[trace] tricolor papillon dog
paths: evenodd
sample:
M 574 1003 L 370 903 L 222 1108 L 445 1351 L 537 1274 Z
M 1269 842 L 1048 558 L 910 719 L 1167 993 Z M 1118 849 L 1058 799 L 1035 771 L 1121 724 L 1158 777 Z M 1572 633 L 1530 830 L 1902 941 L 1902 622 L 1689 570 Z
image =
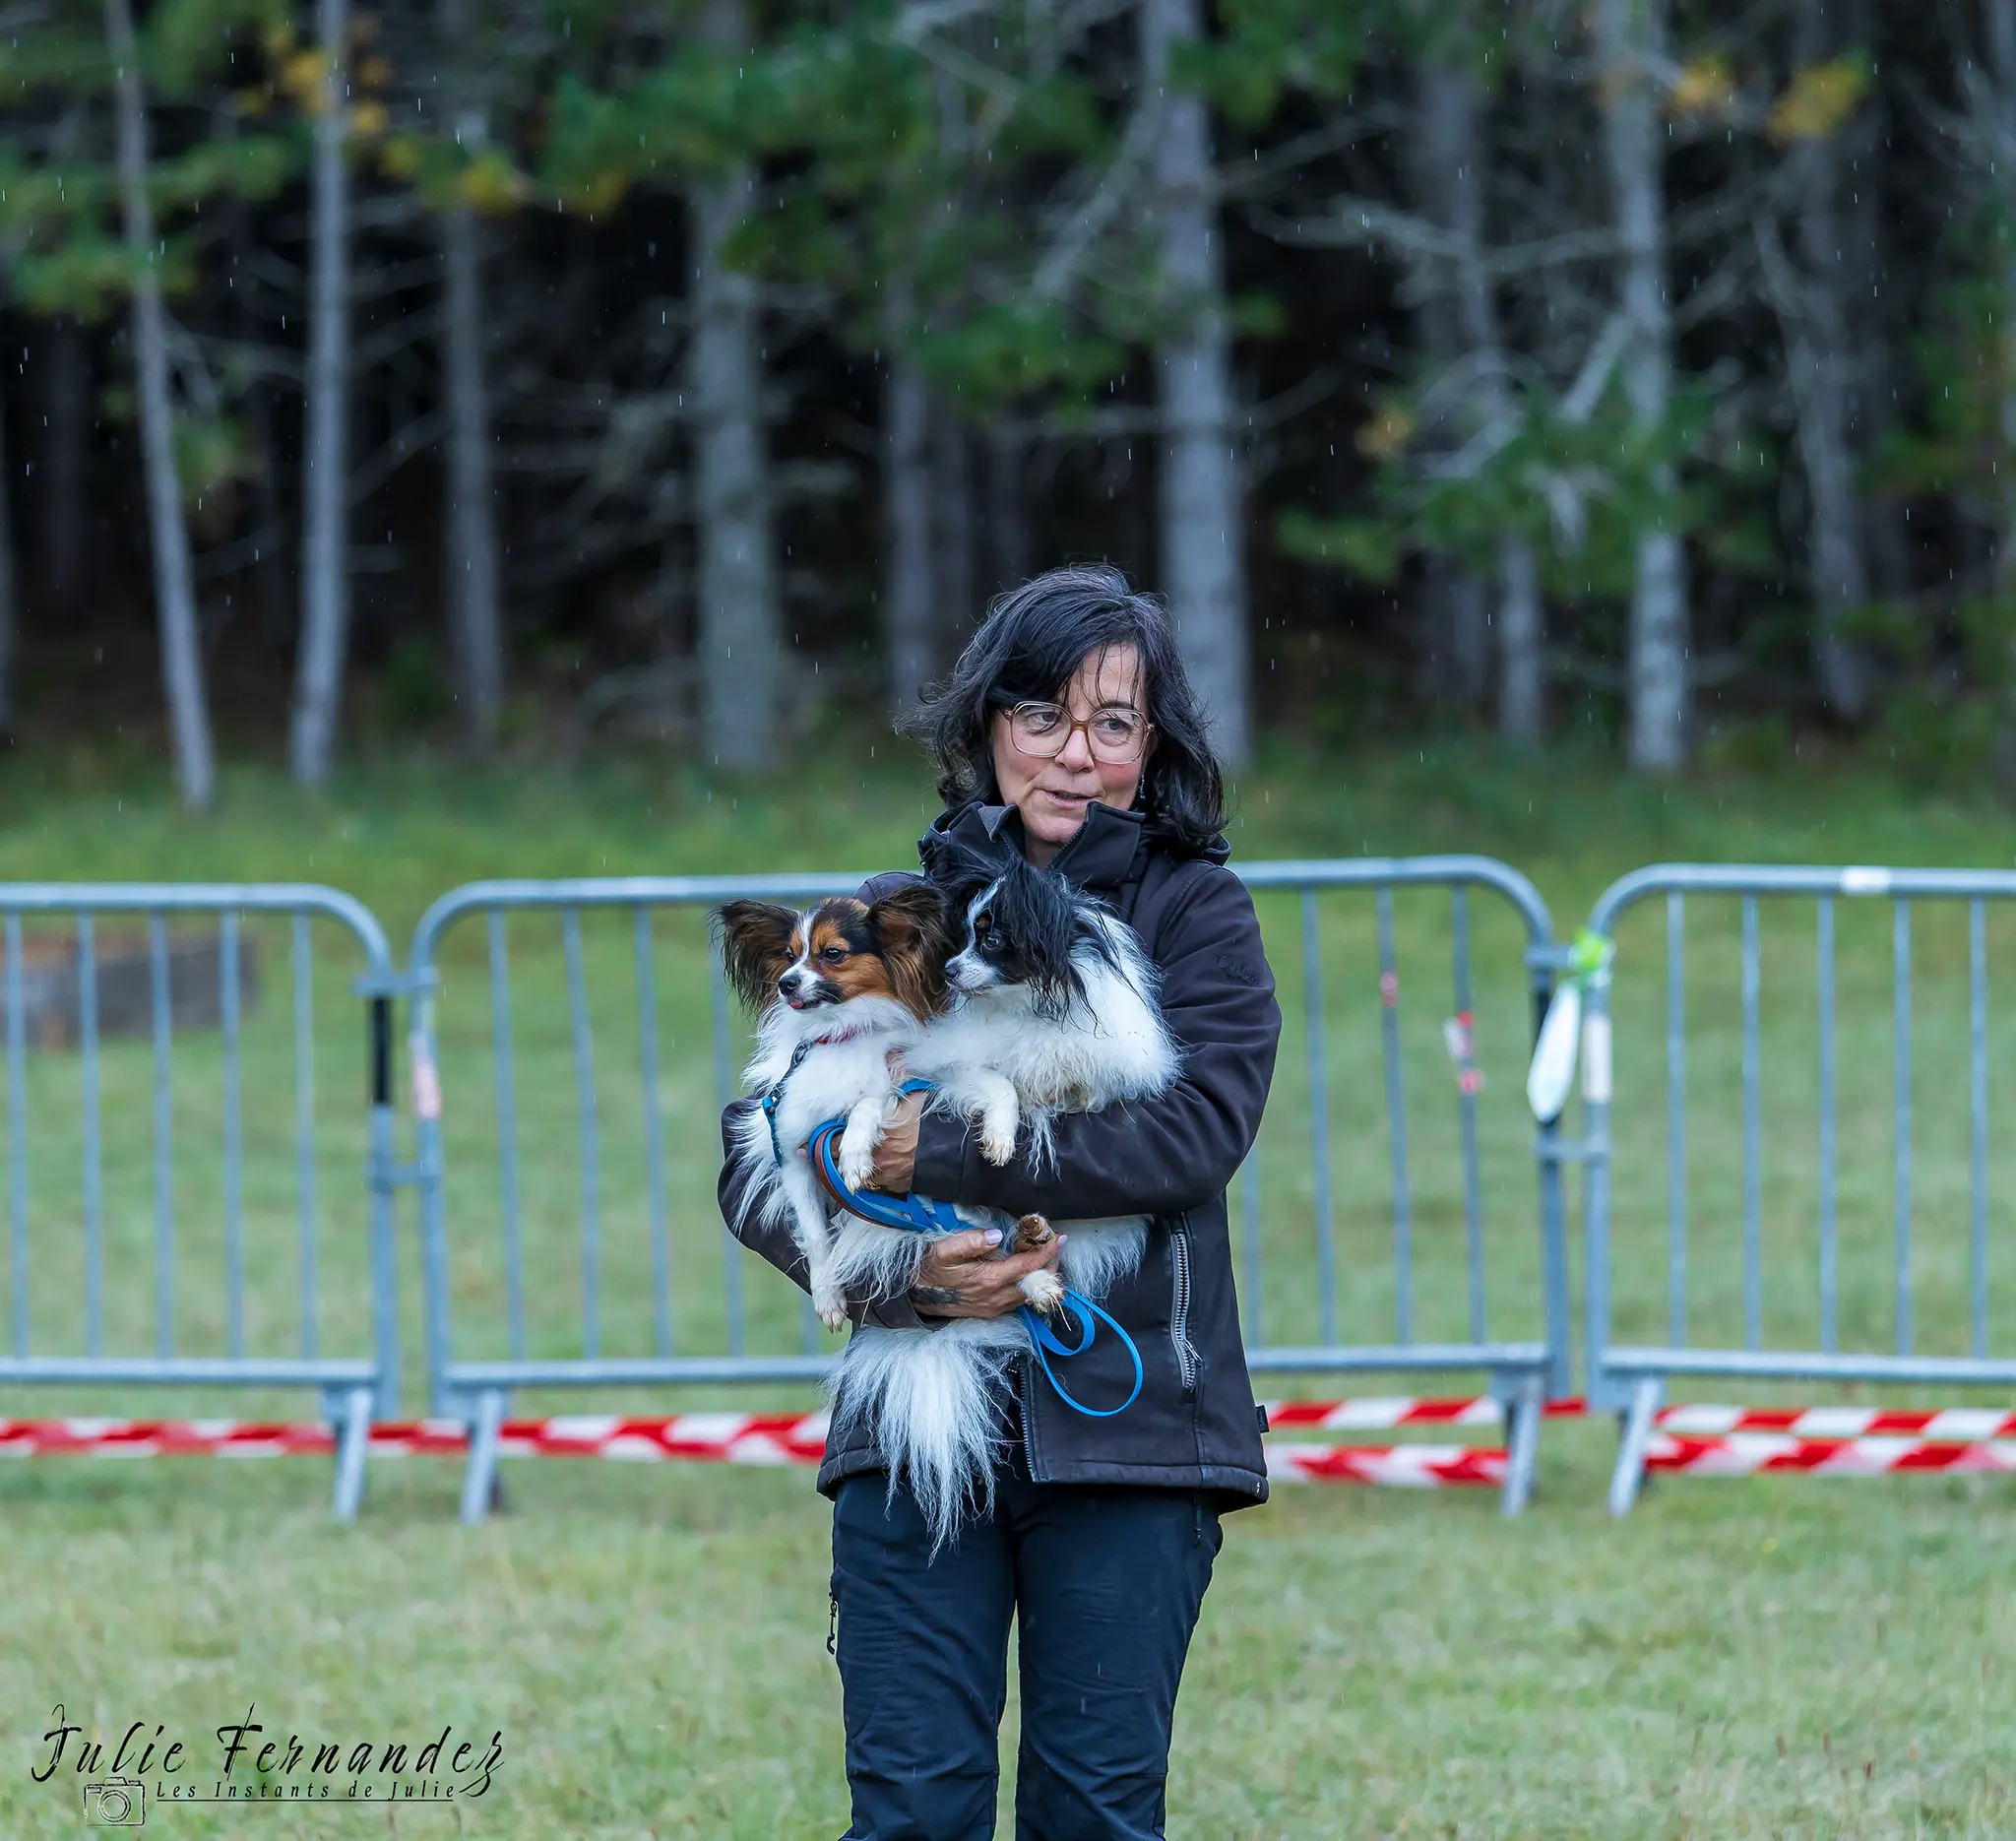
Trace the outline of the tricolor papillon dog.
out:
M 756 1047 L 743 1079 L 762 1099 L 738 1123 L 734 1153 L 740 1208 L 788 1223 L 807 1265 L 807 1284 L 817 1314 L 830 1331 L 846 1325 L 845 1277 L 834 1265 L 833 1205 L 799 1150 L 817 1127 L 835 1117 L 848 1120 L 836 1157 L 844 1181 L 857 1189 L 871 1176 L 873 1149 L 898 1098 L 891 1053 L 911 1049 L 948 1001 L 945 966 L 951 949 L 948 909 L 939 890 L 922 883 L 906 886 L 872 904 L 835 897 L 804 913 L 760 901 L 730 901 L 716 916 L 727 981 L 744 1002 L 760 1013 Z
M 988 1161 L 1006 1165 L 1026 1129 L 1029 1157 L 1040 1167 L 1051 1156 L 1050 1123 L 1061 1112 L 1091 1111 L 1154 1096 L 1175 1080 L 1180 1057 L 1157 1002 L 1157 976 L 1131 929 L 1110 909 L 1017 857 L 1004 863 L 948 846 L 932 861 L 931 876 L 959 920 L 960 943 L 944 968 L 949 999 L 942 1013 L 902 1047 L 904 1072 L 934 1083 L 930 1107 L 968 1118 Z M 986 1503 L 1000 1429 L 998 1403 L 1009 1366 L 1028 1344 L 1028 1330 L 1012 1315 L 992 1320 L 954 1318 L 928 1330 L 857 1329 L 831 1385 L 837 1428 L 865 1419 L 897 1477 L 908 1479 L 939 1545 L 951 1536 L 968 1506 Z M 1051 1311 L 1067 1284 L 1094 1301 L 1138 1264 L 1146 1242 L 1146 1217 L 1064 1223 L 1063 1283 L 1044 1269 L 1022 1281 L 1032 1306 Z M 913 1287 L 932 1237 L 845 1217 L 839 1229 L 833 1268 L 842 1287 L 858 1286 L 879 1296 L 901 1296 Z M 1003 1227 L 1003 1254 L 1047 1239 L 1050 1226 L 1035 1215 L 1014 1223 L 990 1211 L 960 1208 L 962 1220 Z

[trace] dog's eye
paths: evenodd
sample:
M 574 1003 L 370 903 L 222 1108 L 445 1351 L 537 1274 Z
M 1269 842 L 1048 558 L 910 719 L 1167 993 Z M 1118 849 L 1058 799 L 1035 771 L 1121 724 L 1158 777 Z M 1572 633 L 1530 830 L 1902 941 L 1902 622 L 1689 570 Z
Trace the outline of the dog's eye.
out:
M 830 945 L 821 951 L 820 957 L 826 964 L 840 964 L 847 956 L 845 949 L 837 945 Z
M 998 931 L 990 927 L 984 933 L 981 943 L 984 951 L 992 953 L 1001 951 L 1004 943 L 1002 937 Z

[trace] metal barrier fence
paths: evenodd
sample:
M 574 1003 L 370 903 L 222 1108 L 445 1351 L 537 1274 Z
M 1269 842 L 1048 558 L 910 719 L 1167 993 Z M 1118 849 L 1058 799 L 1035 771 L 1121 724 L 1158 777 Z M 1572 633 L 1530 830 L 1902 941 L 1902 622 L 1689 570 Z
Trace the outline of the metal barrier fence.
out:
M 1990 1353 L 1988 906 L 2016 898 L 2016 875 L 2005 872 L 1662 864 L 1617 880 L 1595 904 L 1590 930 L 1609 938 L 1639 906 L 1664 897 L 1666 975 L 1663 994 L 1616 976 L 1592 983 L 1584 1021 L 1584 1100 L 1587 1230 L 1587 1383 L 1592 1408 L 1626 1414 L 1609 1504 L 1620 1515 L 1634 1502 L 1667 1382 L 1673 1377 L 2007 1386 L 2016 1381 L 2016 1359 Z M 1725 999 L 1723 1030 L 1706 1041 L 1699 1006 L 1689 1013 L 1688 897 L 1734 897 L 1736 926 L 1695 942 L 1696 979 Z M 1815 901 L 1810 948 L 1766 943 L 1764 916 L 1792 897 Z M 1739 1098 L 1739 1118 L 1688 1112 L 1690 1045 L 1721 1090 Z M 1733 1189 L 1726 1218 L 1711 1207 L 1705 1233 L 1724 1249 L 1736 1238 L 1738 1258 L 1702 1259 L 1701 1176 Z M 1765 969 L 1796 950 L 1803 992 L 1788 1005 L 1782 982 L 1768 998 Z M 1783 1037 L 1809 1028 L 1812 1054 L 1784 1055 Z M 1767 1080 L 1764 1018 L 1773 998 L 1776 1062 Z M 1888 903 L 1887 925 L 1866 926 L 1858 905 Z M 1652 1054 L 1664 1012 L 1664 1103 Z M 1626 971 L 1645 961 L 1627 940 L 1615 962 Z M 1665 1322 L 1649 1275 L 1665 1267 Z M 1914 1146 L 1930 1138 L 1939 1154 L 1921 1167 Z M 1612 1098 L 1612 1019 L 1623 1006 L 1614 1039 L 1620 1071 Z M 1655 1178 L 1658 1137 L 1665 1137 L 1665 1182 Z M 1935 976 L 1914 985 L 1914 959 Z M 1965 1169 L 1965 1193 L 1944 1177 Z
M 736 1034 L 719 959 L 704 939 L 705 911 L 731 897 L 802 901 L 858 887 L 862 876 L 784 875 L 474 883 L 437 900 L 415 928 L 410 985 L 418 994 L 412 1038 L 432 1411 L 472 1426 L 462 1512 L 472 1520 L 487 1510 L 508 1392 L 514 1388 L 806 1382 L 831 1366 L 808 1303 L 783 1315 L 781 1287 L 744 1299 L 742 1251 L 719 1225 L 714 1203 L 718 1110 L 735 1093 Z M 1288 1026 L 1273 1109 L 1233 1201 L 1250 1365 L 1257 1372 L 1483 1371 L 1508 1409 L 1507 1511 L 1517 1511 L 1530 1486 L 1542 1398 L 1568 1389 L 1568 1311 L 1559 1160 L 1551 1124 L 1535 1141 L 1517 1095 L 1531 1018 L 1544 1009 L 1561 959 L 1544 901 L 1519 872 L 1486 857 L 1245 864 L 1272 945 Z M 1436 899 L 1446 917 L 1406 938 L 1445 942 L 1454 1012 L 1428 1040 L 1402 1032 L 1396 900 Z M 1506 1161 L 1529 1174 L 1539 1235 L 1493 1257 L 1524 1313 L 1524 1340 L 1492 1337 L 1484 1224 Z M 1339 1170 L 1331 1091 L 1356 1051 L 1385 1095 L 1383 1155 Z M 1404 1096 L 1447 1055 L 1457 1103 L 1441 1114 L 1446 1150 L 1425 1168 Z M 660 982 L 661 947 L 676 933 L 712 968 L 703 1004 L 692 981 Z M 1262 1256 L 1264 1195 L 1305 1257 L 1295 1268 Z M 1361 1029 L 1340 1049 L 1329 984 L 1349 967 Z M 1318 898 L 1343 889 L 1372 894 L 1370 925 L 1353 933 Z M 616 1089 L 598 1074 L 596 1043 L 621 1037 L 632 1071 Z M 1495 896 L 1489 954 L 1474 951 L 1471 890 Z M 455 956 L 453 930 L 476 914 L 486 920 L 482 953 Z M 466 969 L 484 985 L 478 1010 L 443 1009 Z M 543 985 L 545 1006 L 514 1004 L 514 954 L 520 981 Z M 557 918 L 559 939 L 523 943 L 537 913 Z M 1507 1077 L 1484 1099 L 1481 1041 Z M 455 1339 L 472 1321 L 491 1347 L 474 1355 Z M 1304 1165 L 1275 1155 L 1285 1134 L 1306 1143 Z M 590 937 L 598 914 L 628 925 Z M 622 998 L 600 996 L 621 963 Z M 1427 1317 L 1451 1323 L 1447 1335 L 1422 1335 Z M 1391 1305 L 1390 1340 L 1369 1318 Z M 1300 1127 L 1283 1123 L 1283 1099 L 1301 1113 Z M 574 1173 L 563 1188 L 547 1178 L 564 1162 Z M 1282 1318 L 1306 1334 L 1269 1337 Z M 487 1093 L 488 1130 L 473 1115 Z
M 399 987 L 383 928 L 348 895 L 314 885 L 0 884 L 0 1007 L 6 1059 L 5 1207 L 9 1309 L 0 1341 L 0 1386 L 317 1389 L 337 1433 L 336 1513 L 353 1517 L 361 1495 L 371 1418 L 396 1411 L 397 1338 L 393 1265 L 393 1144 L 389 1005 Z M 315 923 L 332 925 L 357 948 L 371 1024 L 370 1102 L 354 1188 L 323 1183 L 318 1139 L 316 1008 Z M 255 1015 L 260 950 L 283 942 L 290 1021 Z M 170 925 L 191 917 L 216 918 L 214 936 Z M 331 1216 L 366 1231 L 332 1238 Z M 208 1140 L 221 1155 L 192 1158 L 189 1144 Z M 214 1275 L 201 1290 L 187 1282 L 194 1266 Z M 187 1039 L 214 1026 L 216 1045 Z M 254 1353 L 287 1340 L 291 1353 Z

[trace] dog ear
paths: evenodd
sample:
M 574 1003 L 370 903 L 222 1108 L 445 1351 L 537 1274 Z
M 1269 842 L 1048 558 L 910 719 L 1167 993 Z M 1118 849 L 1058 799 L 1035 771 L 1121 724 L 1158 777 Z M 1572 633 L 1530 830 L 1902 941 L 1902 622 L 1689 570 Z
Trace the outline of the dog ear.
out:
M 1027 985 L 1036 1013 L 1049 1021 L 1062 1021 L 1086 995 L 1085 984 L 1074 955 L 1080 901 L 1062 874 L 1052 869 L 1040 869 L 1019 859 L 1005 866 L 994 905 L 1001 926 L 1017 943 L 1025 969 Z
M 713 916 L 713 930 L 722 952 L 726 980 L 740 1000 L 751 1010 L 763 1010 L 777 997 L 777 982 L 792 961 L 791 938 L 800 919 L 796 912 L 779 905 L 750 900 L 726 902 Z
M 878 949 L 884 953 L 926 954 L 946 938 L 950 918 L 943 893 L 929 881 L 920 879 L 905 883 L 870 906 L 866 916 L 867 928 Z
M 963 910 L 971 900 L 1002 874 L 1002 862 L 963 843 L 942 837 L 932 841 L 927 868 L 928 879 L 941 889 L 955 909 Z
M 892 994 L 918 1019 L 927 1020 L 941 1011 L 946 1000 L 945 967 L 951 952 L 951 912 L 939 890 L 927 881 L 920 880 L 902 886 L 869 908 L 865 923 L 887 970 Z

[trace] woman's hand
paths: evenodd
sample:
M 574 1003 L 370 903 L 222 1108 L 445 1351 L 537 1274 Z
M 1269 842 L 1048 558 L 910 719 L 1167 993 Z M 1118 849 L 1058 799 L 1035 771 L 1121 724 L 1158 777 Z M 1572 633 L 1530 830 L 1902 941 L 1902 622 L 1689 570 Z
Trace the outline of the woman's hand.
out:
M 900 1100 L 874 1150 L 868 1187 L 887 1193 L 907 1196 L 911 1190 L 919 1134 L 919 1122 L 928 1095 L 916 1092 Z
M 1055 1265 L 1064 1237 L 1051 1237 L 1043 1245 L 1028 1252 L 999 1257 L 1000 1229 L 984 1229 L 954 1234 L 934 1241 L 925 1255 L 910 1299 L 922 1316 L 991 1319 L 1001 1317 L 1027 1301 L 1019 1288 L 1021 1279 L 1038 1270 Z

